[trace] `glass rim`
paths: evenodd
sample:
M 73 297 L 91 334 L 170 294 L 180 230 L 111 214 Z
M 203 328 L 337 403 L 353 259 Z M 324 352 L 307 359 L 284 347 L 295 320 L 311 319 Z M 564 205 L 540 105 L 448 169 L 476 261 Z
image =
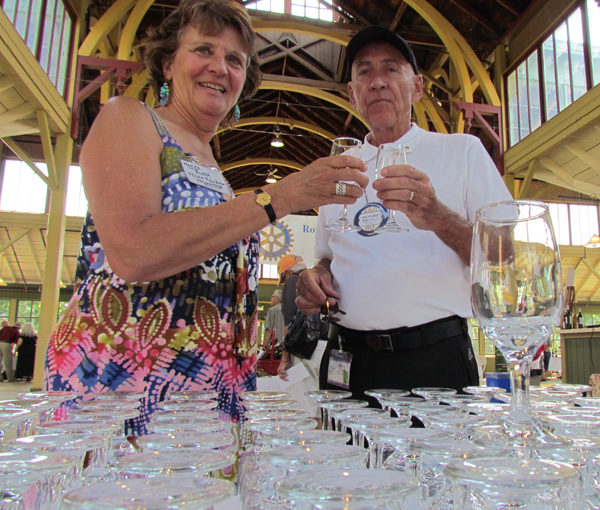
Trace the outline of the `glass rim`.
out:
M 511 200 L 507 201 L 497 202 L 484 206 L 477 210 L 476 217 L 477 221 L 482 221 L 486 223 L 507 224 L 511 224 L 534 220 L 540 218 L 549 212 L 549 205 L 545 202 L 533 200 Z M 508 206 L 519 207 L 524 205 L 538 207 L 543 210 L 538 214 L 533 214 L 525 218 L 513 218 L 499 219 L 489 218 L 485 216 L 486 212 L 500 207 L 504 207 Z
M 363 143 L 363 141 L 353 137 L 337 137 L 332 140 L 332 143 L 338 143 L 338 141 L 345 140 L 350 140 L 354 141 L 358 143 L 358 145 L 362 145 Z

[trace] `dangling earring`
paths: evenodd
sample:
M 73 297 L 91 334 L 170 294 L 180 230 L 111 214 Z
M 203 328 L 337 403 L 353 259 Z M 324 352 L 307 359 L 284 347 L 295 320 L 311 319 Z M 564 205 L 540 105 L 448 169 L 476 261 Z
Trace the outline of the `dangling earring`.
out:
M 239 106 L 236 104 L 234 111 L 234 120 L 236 124 L 239 121 L 241 113 L 240 110 Z
M 162 107 L 164 107 L 168 104 L 170 97 L 170 91 L 168 82 L 164 82 L 160 89 L 159 96 L 159 102 Z

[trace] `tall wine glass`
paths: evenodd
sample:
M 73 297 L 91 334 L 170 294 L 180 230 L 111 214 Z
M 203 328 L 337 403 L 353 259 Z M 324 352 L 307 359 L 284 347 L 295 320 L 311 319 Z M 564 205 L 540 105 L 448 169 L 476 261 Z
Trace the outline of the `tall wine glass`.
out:
M 486 336 L 499 348 L 509 364 L 512 390 L 510 418 L 506 421 L 502 430 L 512 439 L 512 445 L 535 448 L 552 441 L 530 414 L 529 376 L 531 361 L 535 353 L 548 339 L 561 320 L 563 307 L 562 283 L 560 257 L 547 203 L 532 201 L 507 201 L 486 206 L 478 210 L 473 234 L 471 258 L 471 298 L 473 313 Z
M 333 140 L 330 156 L 345 155 L 360 158 L 361 154 L 362 142 L 357 139 L 349 137 L 340 137 Z M 347 205 L 344 204 L 340 213 L 340 217 L 334 222 L 326 225 L 325 229 L 338 232 L 358 232 L 361 228 L 353 224 L 347 218 Z
M 380 175 L 381 169 L 388 166 L 399 164 L 407 164 L 407 158 L 406 151 L 408 147 L 403 146 L 398 149 L 391 145 L 387 144 L 381 144 L 378 149 L 376 164 L 376 172 L 375 179 L 379 179 Z M 383 226 L 377 229 L 378 232 L 396 233 L 407 232 L 410 230 L 400 226 L 395 219 L 395 210 L 391 209 L 388 222 Z

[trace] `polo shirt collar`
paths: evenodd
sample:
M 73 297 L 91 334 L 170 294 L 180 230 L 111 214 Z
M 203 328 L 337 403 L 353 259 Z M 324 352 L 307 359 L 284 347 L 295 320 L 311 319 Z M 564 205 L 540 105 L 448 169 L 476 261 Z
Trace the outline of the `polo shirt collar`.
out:
M 408 146 L 407 153 L 409 154 L 413 152 L 418 144 L 425 134 L 425 130 L 420 129 L 415 123 L 411 123 L 411 127 L 407 133 L 406 133 L 399 139 L 386 145 L 392 146 L 398 148 L 401 146 Z M 362 148 L 362 157 L 363 161 L 368 162 L 376 158 L 378 149 L 378 147 L 371 144 L 370 141 L 372 138 L 372 133 L 370 132 L 365 136 Z

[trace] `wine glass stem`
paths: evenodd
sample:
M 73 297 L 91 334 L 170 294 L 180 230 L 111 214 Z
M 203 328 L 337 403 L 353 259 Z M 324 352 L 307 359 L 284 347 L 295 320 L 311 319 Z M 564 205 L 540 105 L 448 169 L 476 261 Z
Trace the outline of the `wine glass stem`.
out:
M 529 370 L 530 364 L 529 360 L 510 361 L 509 365 L 512 397 L 511 398 L 511 418 L 516 421 L 525 421 L 531 419 L 530 398 L 529 390 L 530 382 L 530 375 Z
M 346 220 L 347 220 L 347 206 L 345 203 L 343 206 L 343 219 Z

